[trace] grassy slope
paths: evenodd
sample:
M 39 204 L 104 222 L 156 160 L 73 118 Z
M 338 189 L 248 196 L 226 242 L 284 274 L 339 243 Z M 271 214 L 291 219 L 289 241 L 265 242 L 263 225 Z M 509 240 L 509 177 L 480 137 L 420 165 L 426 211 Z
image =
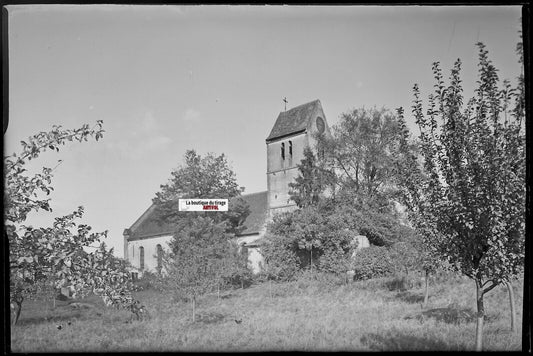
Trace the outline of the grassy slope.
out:
M 199 307 L 200 321 L 194 324 L 190 323 L 190 305 L 183 303 L 174 303 L 166 296 L 154 291 L 138 292 L 138 298 L 149 307 L 151 319 L 143 322 L 134 321 L 128 324 L 129 313 L 104 307 L 98 299 L 89 300 L 96 305 L 94 309 L 76 311 L 67 306 L 59 306 L 53 311 L 51 302 L 28 302 L 23 310 L 19 324 L 12 329 L 11 345 L 14 352 L 87 351 L 190 351 L 321 350 L 331 351 L 352 350 L 473 350 L 475 323 L 472 319 L 475 302 L 475 288 L 470 280 L 449 281 L 439 286 L 432 285 L 430 304 L 426 310 L 421 310 L 422 289 L 414 289 L 404 292 L 390 291 L 383 287 L 383 281 L 375 280 L 338 286 L 316 281 L 303 281 L 271 285 L 274 298 L 270 298 L 269 283 L 257 285 L 247 289 L 232 291 L 230 295 L 219 300 L 214 296 L 208 296 L 201 300 Z M 484 345 L 485 350 L 521 350 L 522 283 L 515 283 L 518 330 L 513 335 L 510 331 L 508 292 L 504 287 L 498 287 L 486 297 L 487 320 L 485 324 Z M 59 324 L 64 325 L 60 331 L 55 326 Z M 66 320 L 71 320 L 72 324 L 67 326 Z M 234 319 L 243 321 L 238 325 Z

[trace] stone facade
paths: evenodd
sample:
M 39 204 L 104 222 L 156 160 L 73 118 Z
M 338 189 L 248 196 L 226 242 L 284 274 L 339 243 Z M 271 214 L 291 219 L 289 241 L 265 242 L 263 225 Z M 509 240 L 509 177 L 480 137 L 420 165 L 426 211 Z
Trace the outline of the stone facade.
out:
M 159 265 L 158 252 L 159 249 L 168 249 L 168 242 L 172 240 L 172 235 L 161 235 L 163 236 L 151 237 L 129 241 L 127 247 L 128 245 L 126 258 L 134 269 L 141 272 L 148 271 L 154 272 L 158 270 Z

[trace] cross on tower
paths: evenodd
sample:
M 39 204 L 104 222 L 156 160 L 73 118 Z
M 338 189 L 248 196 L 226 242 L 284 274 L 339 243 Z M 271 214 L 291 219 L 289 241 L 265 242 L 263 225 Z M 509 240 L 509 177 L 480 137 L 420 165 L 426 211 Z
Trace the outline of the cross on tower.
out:
M 283 99 L 283 101 L 285 104 L 285 110 L 286 112 L 286 107 L 288 102 L 285 96 Z

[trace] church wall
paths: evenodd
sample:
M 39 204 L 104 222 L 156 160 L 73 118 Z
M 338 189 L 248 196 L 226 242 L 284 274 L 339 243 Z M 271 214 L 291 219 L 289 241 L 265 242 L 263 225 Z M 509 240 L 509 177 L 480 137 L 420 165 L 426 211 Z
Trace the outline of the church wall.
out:
M 128 260 L 134 268 L 140 269 L 140 247 L 144 247 L 144 271 L 156 272 L 157 266 L 157 245 L 160 244 L 163 249 L 167 251 L 169 250 L 168 242 L 172 239 L 172 235 L 163 235 L 165 236 L 155 237 L 145 239 L 130 241 L 128 243 Z
M 248 256 L 247 254 L 248 261 L 248 265 L 251 269 L 254 274 L 261 272 L 261 267 L 264 262 L 264 258 L 260 252 L 259 247 L 253 246 L 254 247 L 247 246 Z M 255 234 L 251 235 L 238 237 L 236 240 L 237 244 L 242 246 L 260 239 L 263 238 L 266 232 L 266 225 L 261 231 Z

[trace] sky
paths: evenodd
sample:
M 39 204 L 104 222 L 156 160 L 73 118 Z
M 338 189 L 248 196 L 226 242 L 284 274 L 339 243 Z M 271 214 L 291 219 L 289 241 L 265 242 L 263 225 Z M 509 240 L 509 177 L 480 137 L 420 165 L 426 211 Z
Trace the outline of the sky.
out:
M 405 108 L 410 129 L 417 133 L 410 112 L 413 84 L 418 83 L 425 99 L 433 86 L 432 62 L 440 61 L 446 79 L 458 57 L 462 62 L 462 78 L 466 96 L 470 98 L 476 80 L 478 52 L 475 43 L 484 42 L 501 79 L 515 80 L 521 70 L 515 50 L 519 37 L 521 8 L 517 6 L 455 6 L 274 6 L 72 5 L 9 5 L 8 10 L 9 126 L 4 138 L 4 156 L 21 151 L 20 141 L 40 131 L 49 131 L 54 124 L 73 129 L 103 119 L 105 132 L 103 140 L 69 144 L 58 153 L 46 152 L 28 166 L 30 171 L 55 166 L 51 206 L 54 212 L 33 213 L 27 218 L 26 225 L 49 226 L 55 217 L 65 215 L 84 205 L 85 214 L 81 222 L 91 225 L 94 231 L 110 231 L 106 242 L 120 258 L 123 254 L 123 233 L 149 206 L 160 186 L 168 181 L 171 171 L 182 164 L 185 151 L 192 148 L 201 153 L 226 154 L 240 184 L 247 194 L 266 190 L 266 139 L 287 98 L 289 108 L 320 99 L 329 126 L 336 125 L 341 114 L 360 107 Z

